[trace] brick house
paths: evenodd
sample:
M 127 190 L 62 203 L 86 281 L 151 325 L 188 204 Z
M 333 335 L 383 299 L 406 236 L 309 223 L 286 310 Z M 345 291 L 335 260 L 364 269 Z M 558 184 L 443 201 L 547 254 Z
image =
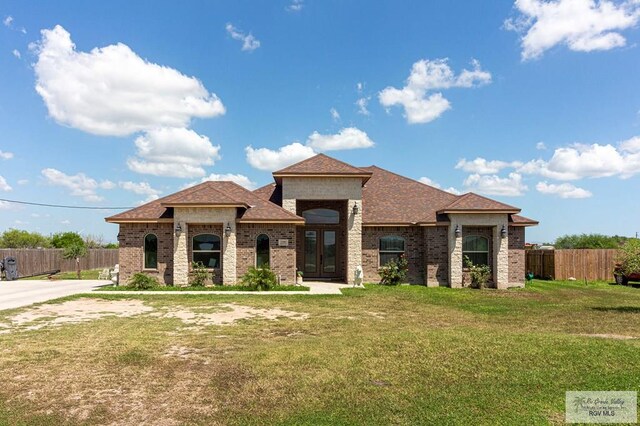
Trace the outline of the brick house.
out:
M 500 288 L 523 285 L 525 272 L 525 228 L 538 222 L 519 215 L 520 209 L 471 193 L 458 196 L 374 166 L 356 167 L 321 154 L 273 173 L 274 183 L 252 191 L 228 181 L 209 181 L 107 218 L 107 222 L 119 224 L 119 247 L 121 281 L 126 282 L 134 273 L 142 271 L 155 276 L 164 284 L 187 285 L 191 261 L 199 261 L 215 271 L 218 283 L 233 284 L 252 266 L 269 265 L 284 283 L 295 283 L 296 271 L 303 271 L 306 280 L 329 280 L 352 283 L 357 266 L 362 266 L 365 282 L 377 282 L 379 266 L 403 254 L 409 261 L 408 279 L 411 283 L 439 286 L 461 287 L 463 283 L 463 257 L 467 256 L 475 262 L 491 266 L 493 286 Z

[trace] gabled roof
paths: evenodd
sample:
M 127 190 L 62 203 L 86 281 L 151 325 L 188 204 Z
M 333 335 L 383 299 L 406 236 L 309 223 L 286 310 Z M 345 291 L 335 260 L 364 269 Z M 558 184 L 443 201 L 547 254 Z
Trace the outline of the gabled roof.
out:
M 438 213 L 452 213 L 475 212 L 500 213 L 519 213 L 521 209 L 493 200 L 471 192 L 470 192 L 460 196 L 454 201 L 448 205 L 441 207 Z
M 238 222 L 273 222 L 304 223 L 304 219 L 260 197 L 249 190 L 233 182 L 227 181 L 208 181 L 119 214 L 106 218 L 107 222 L 119 223 L 124 222 L 142 222 L 173 221 L 173 206 L 180 207 L 186 207 L 199 205 L 206 206 L 218 206 L 238 209 Z
M 303 176 L 310 177 L 314 176 L 329 177 L 361 177 L 364 184 L 372 174 L 366 170 L 348 164 L 323 154 L 318 154 L 307 159 L 280 170 L 273 172 L 273 176 L 277 183 L 281 183 L 281 177 Z
M 414 180 L 374 166 L 361 168 L 372 173 L 371 179 L 367 183 L 363 189 L 363 224 L 367 225 L 382 224 L 404 224 L 408 225 L 415 224 L 435 223 L 439 221 L 449 221 L 446 217 L 438 217 L 437 210 L 455 201 L 458 197 L 452 194 Z

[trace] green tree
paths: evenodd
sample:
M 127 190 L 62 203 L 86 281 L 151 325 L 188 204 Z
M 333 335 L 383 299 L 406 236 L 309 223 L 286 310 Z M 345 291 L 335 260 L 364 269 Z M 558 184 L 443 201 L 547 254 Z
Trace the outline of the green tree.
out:
M 64 248 L 63 255 L 63 259 L 75 259 L 76 263 L 77 273 L 77 278 L 81 280 L 80 258 L 85 256 L 87 254 L 87 250 L 84 244 L 73 244 L 68 246 Z
M 640 273 L 640 239 L 631 238 L 627 241 L 621 249 L 619 253 L 618 260 L 620 264 L 622 270 L 624 274 L 629 275 L 633 273 Z
M 618 236 L 610 236 L 599 234 L 575 234 L 571 235 L 565 235 L 556 239 L 554 246 L 558 249 L 615 249 L 619 248 L 627 241 L 628 237 Z
M 10 229 L 2 233 L 0 237 L 0 247 L 5 248 L 47 248 L 51 246 L 49 238 L 36 232 L 29 232 L 24 230 Z
M 63 233 L 58 233 L 54 234 L 51 238 L 51 245 L 56 248 L 61 248 L 63 249 L 71 246 L 78 245 L 87 248 L 84 240 L 78 233 L 74 232 L 65 232 Z

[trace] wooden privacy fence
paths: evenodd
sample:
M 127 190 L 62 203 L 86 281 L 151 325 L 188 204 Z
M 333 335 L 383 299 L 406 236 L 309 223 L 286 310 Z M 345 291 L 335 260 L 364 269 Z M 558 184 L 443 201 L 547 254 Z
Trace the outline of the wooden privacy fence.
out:
M 613 272 L 618 252 L 616 249 L 562 249 L 558 250 L 526 250 L 526 270 L 533 273 L 536 277 L 560 280 L 565 280 L 571 277 L 581 280 L 585 279 L 589 281 L 602 280 L 613 280 Z
M 19 276 L 28 276 L 54 270 L 60 270 L 64 272 L 76 270 L 75 259 L 67 260 L 62 257 L 63 249 L 0 249 L 0 259 L 9 256 L 16 257 Z M 113 267 L 118 262 L 118 249 L 89 249 L 87 255 L 81 258 L 80 265 L 82 270 Z

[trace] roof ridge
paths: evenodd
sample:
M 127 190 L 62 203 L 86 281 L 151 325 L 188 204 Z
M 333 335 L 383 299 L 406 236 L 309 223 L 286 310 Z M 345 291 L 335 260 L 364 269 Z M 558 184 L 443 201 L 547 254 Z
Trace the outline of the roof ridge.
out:
M 349 168 L 354 169 L 363 173 L 368 173 L 367 171 L 359 167 L 350 164 L 346 162 L 333 157 L 327 155 L 323 153 L 318 153 L 318 154 L 280 169 L 273 172 L 274 175 L 282 173 L 286 173 L 288 169 L 294 166 L 299 166 L 309 162 L 313 160 L 317 160 L 319 158 L 325 158 L 338 163 Z

